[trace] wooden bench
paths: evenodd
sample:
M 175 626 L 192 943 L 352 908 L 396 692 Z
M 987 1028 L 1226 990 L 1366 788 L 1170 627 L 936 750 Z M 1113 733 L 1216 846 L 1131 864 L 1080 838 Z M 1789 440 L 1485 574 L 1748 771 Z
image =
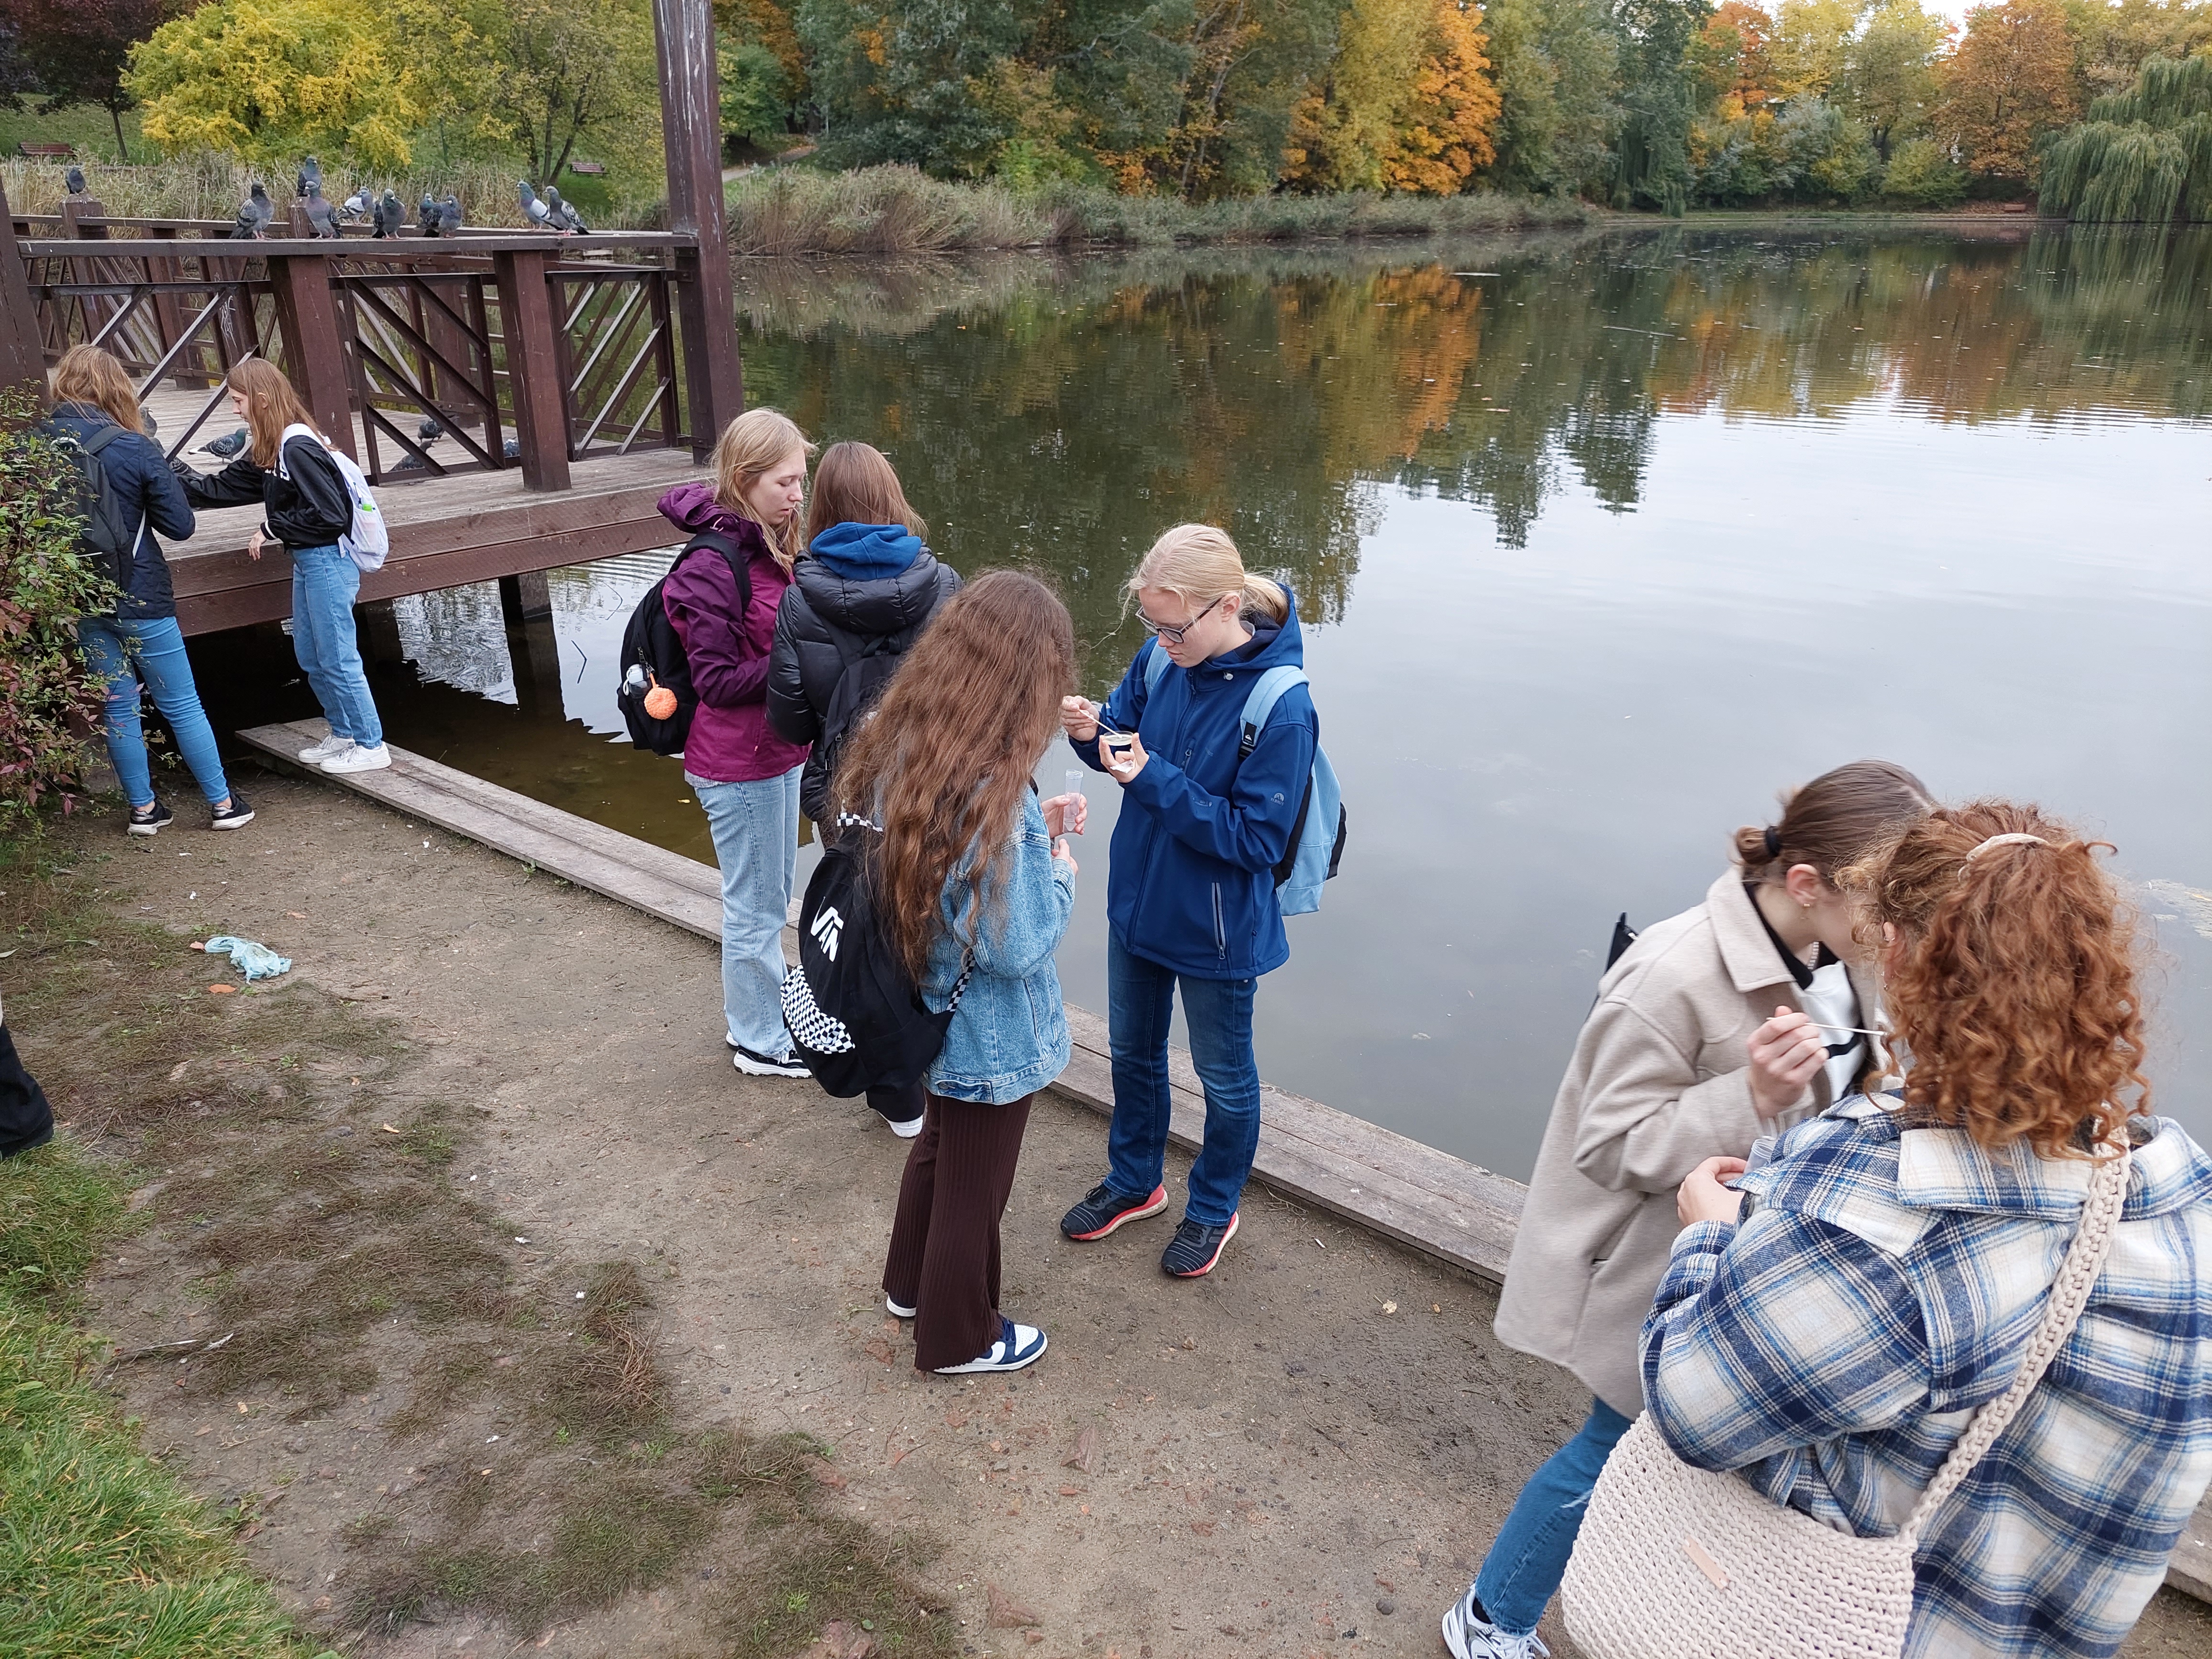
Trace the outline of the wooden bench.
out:
M 33 143 L 22 141 L 17 147 L 20 154 L 26 158 L 68 161 L 73 159 L 76 153 L 74 146 L 67 143 Z
M 604 164 L 589 161 L 573 161 L 568 163 L 567 170 L 573 174 L 589 176 L 602 176 L 608 171 Z

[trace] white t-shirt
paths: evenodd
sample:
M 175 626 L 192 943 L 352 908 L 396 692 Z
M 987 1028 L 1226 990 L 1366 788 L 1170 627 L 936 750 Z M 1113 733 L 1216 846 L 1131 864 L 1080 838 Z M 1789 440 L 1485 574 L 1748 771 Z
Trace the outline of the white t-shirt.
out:
M 1878 1029 L 1871 1018 L 1864 1018 L 1844 964 L 1823 950 L 1820 954 L 1820 965 L 1813 969 L 1809 983 L 1800 986 L 1799 1000 L 1808 1017 L 1826 1026 Z M 1852 1091 L 1855 1081 L 1872 1053 L 1870 1039 L 1848 1030 L 1832 1030 L 1821 1033 L 1828 1042 L 1830 1057 L 1826 1066 L 1832 1100 L 1839 1100 Z

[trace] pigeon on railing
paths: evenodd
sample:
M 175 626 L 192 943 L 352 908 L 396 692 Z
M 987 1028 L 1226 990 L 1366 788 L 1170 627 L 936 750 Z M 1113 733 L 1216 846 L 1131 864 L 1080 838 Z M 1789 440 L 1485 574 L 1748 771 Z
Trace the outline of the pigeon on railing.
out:
M 449 237 L 457 234 L 463 227 L 463 215 L 455 194 L 450 190 L 439 204 L 437 230 L 438 234 Z
M 264 185 L 258 179 L 252 183 L 248 200 L 240 207 L 230 236 L 231 240 L 250 240 L 260 238 L 275 216 L 274 207 Z
M 545 203 L 554 227 L 565 234 L 589 234 L 587 227 L 584 224 L 573 204 L 562 198 L 556 188 L 549 185 L 545 192 Z
M 295 182 L 295 195 L 304 198 L 309 194 L 311 186 L 319 192 L 322 182 L 321 170 L 315 156 L 310 154 L 303 161 L 297 173 Z
M 337 215 L 323 195 L 319 179 L 310 179 L 304 193 L 305 202 L 304 210 L 315 238 L 335 239 L 342 237 L 343 231 Z
M 240 427 L 230 433 L 208 441 L 199 447 L 206 453 L 228 459 L 235 457 L 245 448 L 249 438 L 248 428 Z
M 374 205 L 374 198 L 373 186 L 365 183 L 350 196 L 345 198 L 340 205 L 341 213 L 348 218 L 357 219 L 369 213 Z
M 65 173 L 65 185 L 68 195 L 74 197 L 88 194 L 88 186 L 85 176 L 81 167 L 71 165 Z
M 518 188 L 520 204 L 528 223 L 534 228 L 557 228 L 547 203 L 540 199 L 528 180 L 518 180 Z
M 423 236 L 434 236 L 438 234 L 439 208 L 434 199 L 427 191 L 422 198 L 418 206 L 418 231 Z
M 404 225 L 404 208 L 393 190 L 387 186 L 380 198 L 374 206 L 374 237 L 378 239 L 396 238 L 402 234 Z

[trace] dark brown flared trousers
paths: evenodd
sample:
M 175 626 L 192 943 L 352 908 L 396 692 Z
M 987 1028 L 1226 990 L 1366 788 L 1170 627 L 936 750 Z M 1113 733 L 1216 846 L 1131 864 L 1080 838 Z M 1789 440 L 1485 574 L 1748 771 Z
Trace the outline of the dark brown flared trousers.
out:
M 998 1106 L 950 1099 L 928 1094 L 925 1121 L 905 1166 L 883 1280 L 885 1295 L 902 1306 L 915 1308 L 916 1369 L 927 1371 L 974 1359 L 985 1352 L 1000 1335 L 1000 1221 L 1008 1202 L 1033 1095 Z

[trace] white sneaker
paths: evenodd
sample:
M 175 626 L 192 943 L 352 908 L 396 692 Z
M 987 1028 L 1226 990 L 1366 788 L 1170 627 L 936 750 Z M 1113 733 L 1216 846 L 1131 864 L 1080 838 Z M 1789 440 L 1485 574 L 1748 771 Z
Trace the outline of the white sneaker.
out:
M 1500 1631 L 1478 1612 L 1474 1587 L 1471 1585 L 1460 1601 L 1443 1616 L 1442 1638 L 1455 1659 L 1548 1659 L 1548 1647 L 1533 1633 L 1516 1636 Z
M 297 757 L 302 763 L 317 765 L 351 746 L 352 739 L 332 732 L 314 744 L 297 751 Z
M 902 1122 L 884 1120 L 893 1133 L 900 1139 L 913 1139 L 921 1134 L 926 1121 L 926 1113 Z
M 388 749 L 383 743 L 370 748 L 348 738 L 344 748 L 320 762 L 320 769 L 331 774 L 346 774 L 386 769 L 392 763 Z
M 805 1065 L 795 1054 L 788 1051 L 778 1056 L 762 1055 L 741 1045 L 733 1045 L 732 1060 L 737 1071 L 750 1076 L 805 1079 L 811 1075 Z
M 1009 1372 L 1024 1369 L 1042 1356 L 1048 1344 L 1042 1330 L 1001 1318 L 1001 1335 L 986 1352 L 971 1361 L 936 1369 L 939 1375 L 957 1375 L 986 1372 Z
M 888 1313 L 898 1319 L 908 1320 L 915 1317 L 917 1307 L 901 1304 L 887 1294 L 885 1297 L 885 1307 Z

